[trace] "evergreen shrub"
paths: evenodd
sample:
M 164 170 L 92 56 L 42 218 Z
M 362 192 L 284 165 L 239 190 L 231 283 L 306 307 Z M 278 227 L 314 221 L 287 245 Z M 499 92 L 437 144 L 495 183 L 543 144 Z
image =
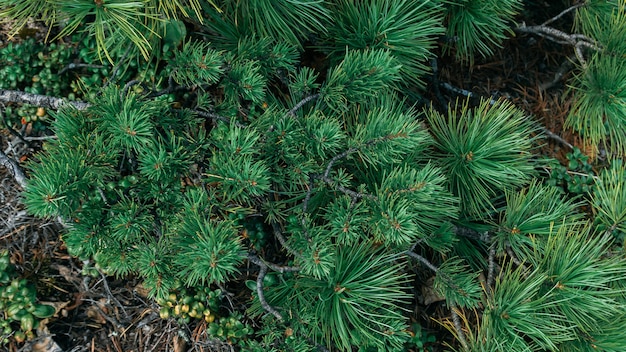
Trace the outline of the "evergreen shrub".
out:
M 623 351 L 626 331 L 625 259 L 613 241 L 624 233 L 623 169 L 617 160 L 601 175 L 590 200 L 596 221 L 584 213 L 584 199 L 570 197 L 539 178 L 542 159 L 536 156 L 543 137 L 539 123 L 506 100 L 460 100 L 442 109 L 424 101 L 432 62 L 453 50 L 456 61 L 472 63 L 476 54 L 487 56 L 508 37 L 523 1 L 359 1 L 353 0 L 201 1 L 0 1 L 0 13 L 22 21 L 25 16 L 48 15 L 64 35 L 79 30 L 95 37 L 102 61 L 148 60 L 164 78 L 159 85 L 138 79 L 107 83 L 82 111 L 68 105 L 52 113 L 55 136 L 27 166 L 30 180 L 24 193 L 24 203 L 33 215 L 56 218 L 67 226 L 62 238 L 72 256 L 92 260 L 107 275 L 139 277 L 154 299 L 173 312 L 182 324 L 192 323 L 177 292 L 212 292 L 220 286 L 250 291 L 246 309 L 227 316 L 195 311 L 194 316 L 212 320 L 206 332 L 248 351 L 316 350 L 403 351 L 413 348 L 417 334 L 431 338 L 411 326 L 410 317 L 422 289 L 434 290 L 449 315 L 439 321 L 452 332 L 444 344 L 457 351 Z M 615 159 L 624 156 L 621 46 L 608 26 L 624 16 L 624 6 L 610 1 L 589 1 L 572 9 L 577 29 L 598 41 L 586 46 L 571 83 L 575 101 L 568 123 L 593 145 Z M 415 279 L 415 271 L 435 276 L 431 283 Z M 256 329 L 244 324 L 254 318 Z M 207 303 L 200 296 L 189 301 Z

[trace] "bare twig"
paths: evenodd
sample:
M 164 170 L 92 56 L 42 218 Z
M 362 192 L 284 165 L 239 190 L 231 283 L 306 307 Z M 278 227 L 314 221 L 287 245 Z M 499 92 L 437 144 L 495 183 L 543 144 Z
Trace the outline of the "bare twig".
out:
M 307 103 L 314 100 L 318 99 L 320 96 L 319 92 L 318 94 L 313 94 L 306 97 L 299 102 L 291 109 L 286 114 L 293 117 L 297 116 L 294 114 Z
M 545 82 L 539 85 L 539 89 L 545 91 L 555 86 L 558 82 L 562 80 L 564 75 L 572 68 L 575 56 L 570 56 L 567 60 L 563 62 L 556 73 L 553 80 L 549 82 Z
M 132 42 L 131 44 L 129 44 L 122 57 L 115 66 L 114 66 L 109 79 L 104 83 L 103 88 L 106 88 L 110 83 L 114 81 L 117 74 L 117 73 L 121 67 L 123 62 L 125 61 L 131 50 L 133 46 Z
M 282 266 L 268 262 L 264 260 L 255 254 L 249 253 L 248 256 L 248 260 L 249 260 L 253 263 L 260 266 L 265 265 L 269 268 L 273 270 L 281 273 L 290 272 L 295 272 L 300 271 L 300 267 L 290 266 Z
M 19 165 L 16 161 L 9 157 L 0 149 L 0 164 L 7 168 L 8 170 L 13 176 L 15 180 L 19 185 L 23 189 L 25 189 L 27 182 L 27 178 L 23 171 Z
M 518 266 L 524 266 L 524 263 L 520 260 L 519 259 L 512 250 L 510 245 L 507 244 L 506 247 L 506 251 L 507 253 L 510 257 L 513 262 L 514 263 Z
M 574 148 L 574 146 L 558 135 L 554 133 L 548 129 L 547 128 L 543 128 L 543 132 L 550 138 L 555 140 L 573 150 Z
M 283 247 L 284 248 L 291 254 L 295 257 L 298 258 L 302 258 L 302 255 L 296 251 L 290 246 L 286 243 L 286 239 L 285 238 L 282 234 L 281 230 L 278 224 L 274 222 L 272 223 L 273 231 L 275 236 Z
M 261 261 L 260 264 L 260 270 L 259 274 L 257 278 L 256 285 L 257 294 L 262 307 L 268 312 L 275 316 L 281 322 L 283 319 L 282 315 L 278 311 L 268 304 L 264 296 L 263 289 L 263 280 L 267 272 L 268 266 Z
M 450 84 L 446 82 L 444 82 L 440 84 L 443 88 L 451 92 L 472 98 L 477 97 L 477 95 L 470 91 L 461 88 L 455 87 Z M 495 99 L 491 98 L 490 99 L 489 103 L 492 105 L 496 104 L 497 102 Z
M 36 94 L 28 93 L 20 91 L 8 90 L 0 89 L 0 102 L 7 103 L 11 102 L 18 103 L 25 103 L 46 108 L 57 110 L 62 106 L 66 104 L 72 105 L 79 110 L 83 110 L 90 106 L 90 103 L 79 101 L 68 101 L 60 98 Z
M 457 311 L 458 307 L 454 305 L 450 307 L 451 315 L 454 327 L 457 333 L 457 337 L 459 341 L 465 350 L 469 349 L 468 348 L 468 344 L 463 331 L 461 324 L 460 317 Z
M 39 136 L 31 137 L 27 136 L 23 138 L 27 141 L 43 141 L 52 139 L 56 139 L 59 138 L 55 135 L 50 135 L 46 136 Z
M 524 23 L 521 23 L 515 30 L 519 32 L 535 34 L 546 38 L 552 41 L 561 43 L 568 44 L 574 47 L 576 56 L 579 62 L 586 68 L 587 64 L 582 52 L 582 48 L 586 47 L 596 51 L 601 51 L 602 49 L 595 40 L 581 34 L 569 34 L 554 28 L 543 25 L 533 26 L 528 26 Z
M 209 118 L 215 121 L 221 121 L 226 123 L 229 124 L 231 123 L 231 119 L 217 114 L 203 111 L 199 110 L 194 110 L 195 113 L 202 117 Z M 235 126 L 242 128 L 245 128 L 246 126 L 236 121 L 234 122 Z
M 542 26 L 546 26 L 551 23 L 559 19 L 565 15 L 566 14 L 570 12 L 586 5 L 586 2 L 582 2 L 574 5 L 562 11 L 562 12 L 548 20 L 543 23 Z
M 79 63 L 71 63 L 65 67 L 60 71 L 59 70 L 58 75 L 60 75 L 70 70 L 72 70 L 82 68 L 95 68 L 95 69 L 105 67 L 102 65 L 93 64 Z
M 488 270 L 486 284 L 486 290 L 489 295 L 492 293 L 491 286 L 492 285 L 494 280 L 495 262 L 495 246 L 491 245 L 489 252 L 488 263 Z
M 454 327 L 457 333 L 457 337 L 464 349 L 467 349 L 468 345 L 461 325 L 460 318 L 457 312 L 458 308 L 456 305 L 452 304 L 451 303 L 450 308 Z M 416 259 L 433 271 L 438 275 L 444 274 L 439 271 L 439 268 L 434 265 L 424 257 L 416 253 L 411 251 L 407 251 L 406 254 Z M 460 289 L 450 278 L 445 276 L 442 277 L 456 289 Z
M 437 273 L 439 272 L 439 268 L 422 256 L 412 251 L 407 251 L 406 254 L 416 259 L 426 266 L 434 272 Z

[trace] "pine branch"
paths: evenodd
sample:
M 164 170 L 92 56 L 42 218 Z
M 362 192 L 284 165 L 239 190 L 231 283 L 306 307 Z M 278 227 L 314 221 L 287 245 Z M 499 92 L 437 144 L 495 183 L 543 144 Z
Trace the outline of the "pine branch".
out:
M 454 93 L 462 95 L 467 97 L 474 98 L 478 97 L 476 94 L 470 91 L 453 86 L 446 82 L 441 83 L 441 85 L 445 89 Z M 573 145 L 568 142 L 564 139 L 547 128 L 543 126 L 539 126 L 539 127 L 545 135 L 561 143 L 571 149 L 573 149 Z M 489 102 L 492 106 L 498 102 L 491 97 Z M 559 81 L 563 74 L 562 72 L 560 76 L 554 80 Z M 549 88 L 549 86 L 546 88 L 545 89 Z M 559 74 L 557 71 L 557 75 Z
M 25 103 L 46 108 L 57 110 L 62 106 L 66 104 L 72 105 L 79 110 L 83 110 L 90 106 L 90 103 L 79 101 L 67 101 L 60 98 L 36 94 L 28 93 L 20 91 L 8 90 L 0 89 L 0 102 L 5 103 Z

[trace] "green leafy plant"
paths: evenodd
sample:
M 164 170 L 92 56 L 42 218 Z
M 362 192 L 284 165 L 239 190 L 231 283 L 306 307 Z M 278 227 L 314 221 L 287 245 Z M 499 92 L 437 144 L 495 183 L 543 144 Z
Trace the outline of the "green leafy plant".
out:
M 159 297 L 156 301 L 161 307 L 158 313 L 162 319 L 176 318 L 180 324 L 188 323 L 193 319 L 202 319 L 211 324 L 216 318 L 218 314 L 221 292 L 220 290 L 212 290 L 208 287 L 202 288 L 198 287 L 193 292 L 183 287 L 171 291 L 166 297 Z
M 430 333 L 419 324 L 417 323 L 413 323 L 410 330 L 411 336 L 410 340 L 407 344 L 408 348 L 410 348 L 416 351 L 421 352 L 432 351 L 432 348 L 428 346 L 436 341 L 436 337 Z
M 227 341 L 232 344 L 237 343 L 242 340 L 246 339 L 248 335 L 252 334 L 252 330 L 253 329 L 241 322 L 242 315 L 234 313 L 229 316 L 220 318 L 216 321 L 210 323 L 207 330 L 207 334 L 212 337 Z
M 37 292 L 33 284 L 24 279 L 20 279 L 16 274 L 13 266 L 10 262 L 9 254 L 8 250 L 0 250 L 0 340 L 4 344 L 9 343 L 9 338 L 13 338 L 16 342 L 20 343 L 35 338 L 34 331 L 39 325 L 41 320 L 52 316 L 56 312 L 53 306 L 38 303 Z
M 568 193 L 574 195 L 583 195 L 590 194 L 593 190 L 595 183 L 595 172 L 592 165 L 589 161 L 589 156 L 583 154 L 580 149 L 576 148 L 571 152 L 566 155 L 568 162 L 567 166 L 563 166 L 556 160 L 551 163 L 551 169 L 549 178 L 547 183 L 558 188 L 561 193 Z

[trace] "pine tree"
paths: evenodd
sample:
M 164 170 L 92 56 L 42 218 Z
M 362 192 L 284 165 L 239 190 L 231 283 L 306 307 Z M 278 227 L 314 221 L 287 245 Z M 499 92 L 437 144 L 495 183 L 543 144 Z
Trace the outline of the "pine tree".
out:
M 444 321 L 458 341 L 450 348 L 461 351 L 623 351 L 626 327 L 623 255 L 608 256 L 615 241 L 623 241 L 624 223 L 623 195 L 624 169 L 618 161 L 602 175 L 591 201 L 597 218 L 590 223 L 580 211 L 582 200 L 566 198 L 536 178 L 541 162 L 534 154 L 543 137 L 538 123 L 507 101 L 462 99 L 442 110 L 413 99 L 424 91 L 438 39 L 461 62 L 473 62 L 475 55 L 490 55 L 512 29 L 510 23 L 523 4 L 518 1 L 372 1 L 367 5 L 357 0 L 240 2 L 236 1 L 5 1 L 0 1 L 1 13 L 23 22 L 27 15 L 37 14 L 59 24 L 61 36 L 80 29 L 94 36 L 104 61 L 123 56 L 130 39 L 133 53 L 151 61 L 169 23 L 181 19 L 196 27 L 163 64 L 164 83 L 154 91 L 134 84 L 105 86 L 85 110 L 67 104 L 53 114 L 56 140 L 50 141 L 28 166 L 30 176 L 23 202 L 34 216 L 59 218 L 68 226 L 62 238 L 72 256 L 93 260 L 104 273 L 121 277 L 131 274 L 141 277 L 152 298 L 165 298 L 173 289 L 213 286 L 241 279 L 244 262 L 256 265 L 261 270 L 250 288 L 255 299 L 245 314 L 265 324 L 256 337 L 240 343 L 245 348 L 263 350 L 286 342 L 270 330 L 288 327 L 301 348 L 321 346 L 330 350 L 403 351 L 410 338 L 408 312 L 412 291 L 427 284 L 415 281 L 409 268 L 420 267 L 434 275 L 433 289 L 443 298 L 452 318 Z M 586 50 L 571 86 L 577 99 L 568 122 L 593 144 L 619 156 L 624 154 L 621 76 L 623 34 L 607 28 L 622 28 L 624 7 L 592 0 L 576 12 L 577 29 L 598 42 Z M 324 69 L 302 66 L 304 48 L 328 55 Z M 246 225 L 256 220 L 273 245 L 261 246 L 248 235 Z M 188 92 L 184 106 L 169 104 L 167 94 L 177 90 Z M 280 278 L 276 285 L 263 284 L 269 271 Z

